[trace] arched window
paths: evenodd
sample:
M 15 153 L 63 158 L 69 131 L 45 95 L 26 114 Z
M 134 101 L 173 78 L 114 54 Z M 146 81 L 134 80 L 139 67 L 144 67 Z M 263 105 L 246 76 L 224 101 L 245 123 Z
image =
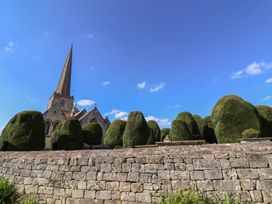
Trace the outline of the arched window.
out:
M 60 122 L 58 121 L 54 123 L 53 130 L 55 130 L 55 129 Z
M 50 121 L 46 121 L 45 124 L 45 135 L 49 135 L 50 128 L 51 126 L 51 122 Z

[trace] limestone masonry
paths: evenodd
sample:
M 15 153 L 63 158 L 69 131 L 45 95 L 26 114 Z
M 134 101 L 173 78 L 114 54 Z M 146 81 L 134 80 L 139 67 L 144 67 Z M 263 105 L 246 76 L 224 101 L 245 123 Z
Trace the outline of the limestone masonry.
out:
M 20 191 L 27 194 L 35 194 L 46 203 L 78 203 L 82 204 L 99 203 L 159 203 L 161 195 L 167 195 L 177 190 L 186 189 L 194 185 L 211 196 L 224 196 L 224 192 L 237 194 L 242 200 L 257 203 L 268 203 L 272 201 L 272 142 L 263 142 L 261 143 L 208 145 L 192 146 L 175 146 L 147 148 L 104 150 L 58 151 L 24 152 L 0 152 L 0 174 L 10 180 L 15 182 Z

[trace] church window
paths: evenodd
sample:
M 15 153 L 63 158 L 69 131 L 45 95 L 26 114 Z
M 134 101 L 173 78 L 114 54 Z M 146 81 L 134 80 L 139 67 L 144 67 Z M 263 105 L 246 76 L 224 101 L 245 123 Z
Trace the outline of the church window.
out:
M 45 124 L 45 135 L 49 135 L 49 133 L 51 125 L 50 121 L 46 121 Z

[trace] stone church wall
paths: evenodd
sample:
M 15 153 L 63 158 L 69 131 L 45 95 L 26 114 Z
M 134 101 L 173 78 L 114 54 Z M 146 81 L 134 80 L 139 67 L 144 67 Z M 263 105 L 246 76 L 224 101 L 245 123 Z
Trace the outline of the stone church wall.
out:
M 189 146 L 181 146 L 127 149 L 103 150 L 61 151 L 29 152 L 0 152 L 0 174 L 10 180 L 15 182 L 18 188 L 22 193 L 38 195 L 45 203 L 89 203 L 156 203 L 160 201 L 160 196 L 170 194 L 174 191 L 187 188 L 194 185 L 211 196 L 224 196 L 224 192 L 234 193 L 240 196 L 242 200 L 257 203 L 268 203 L 272 201 L 272 143 L 267 141 L 262 143 Z

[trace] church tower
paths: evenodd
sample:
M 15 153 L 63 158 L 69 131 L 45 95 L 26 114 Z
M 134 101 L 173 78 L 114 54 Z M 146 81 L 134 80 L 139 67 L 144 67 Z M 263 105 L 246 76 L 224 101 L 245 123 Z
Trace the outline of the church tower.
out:
M 61 76 L 56 90 L 52 95 L 49 100 L 48 107 L 47 105 L 47 110 L 51 109 L 53 106 L 58 105 L 63 113 L 66 117 L 72 113 L 73 107 L 74 97 L 70 95 L 71 82 L 72 66 L 72 60 L 73 46 L 71 46 L 70 51 L 67 58 L 63 68 Z

